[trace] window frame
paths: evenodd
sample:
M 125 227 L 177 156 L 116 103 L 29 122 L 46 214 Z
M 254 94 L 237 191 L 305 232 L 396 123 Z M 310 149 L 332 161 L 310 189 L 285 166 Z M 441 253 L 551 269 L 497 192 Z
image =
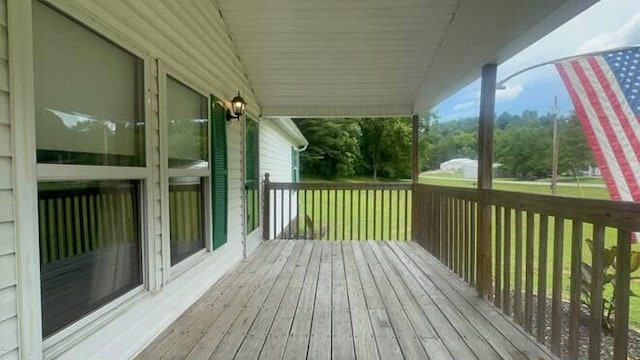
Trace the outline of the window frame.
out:
M 29 333 L 30 343 L 21 342 L 22 349 L 28 354 L 28 345 L 34 346 L 31 350 L 48 357 L 55 357 L 82 339 L 111 321 L 139 299 L 157 289 L 155 271 L 157 267 L 153 255 L 157 249 L 153 240 L 153 225 L 150 219 L 153 213 L 153 141 L 154 137 L 151 101 L 152 58 L 132 42 L 120 36 L 85 10 L 61 0 L 36 0 L 104 40 L 138 58 L 142 63 L 141 105 L 145 126 L 144 133 L 145 165 L 140 167 L 57 164 L 37 163 L 36 154 L 35 84 L 31 82 L 25 88 L 24 79 L 34 79 L 32 26 L 33 22 L 33 7 L 31 1 L 17 1 L 13 3 L 24 3 L 11 9 L 8 15 L 10 19 L 20 19 L 21 24 L 14 24 L 9 33 L 19 38 L 22 43 L 15 52 L 10 52 L 13 62 L 12 71 L 23 77 L 12 79 L 12 85 L 19 88 L 28 95 L 22 100 L 14 111 L 26 113 L 24 125 L 16 131 L 16 142 L 21 145 L 28 164 L 33 164 L 33 170 L 24 172 L 23 180 L 31 182 L 19 192 L 17 203 L 25 202 L 22 211 L 33 216 L 33 230 L 16 232 L 17 239 L 32 233 L 35 239 L 21 248 L 30 252 L 17 260 L 18 269 L 26 278 L 21 278 L 18 283 L 27 284 L 28 289 L 21 290 L 19 302 L 22 306 L 19 315 L 30 313 L 28 320 L 28 326 L 20 326 L 22 334 Z M 139 182 L 139 197 L 138 202 L 140 211 L 138 220 L 141 258 L 142 283 L 113 300 L 94 310 L 46 338 L 42 337 L 41 310 L 41 288 L 39 278 L 39 256 L 31 256 L 38 253 L 39 232 L 37 228 L 38 210 L 37 186 L 41 182 L 57 182 L 67 180 L 134 180 Z M 38 269 L 38 280 L 33 279 L 33 269 Z M 26 222 L 21 225 L 21 231 L 30 223 Z
M 158 115 L 160 165 L 160 174 L 159 178 L 161 190 L 161 216 L 163 220 L 162 229 L 162 259 L 163 285 L 167 284 L 181 275 L 205 259 L 207 255 L 213 251 L 212 242 L 212 221 L 211 216 L 212 212 L 211 195 L 212 184 L 211 173 L 211 106 L 208 92 L 197 85 L 197 81 L 157 59 L 158 87 L 158 98 L 159 102 Z M 168 126 L 167 109 L 168 104 L 167 81 L 168 76 L 203 97 L 207 100 L 207 141 L 208 167 L 204 169 L 187 169 L 169 168 Z M 203 189 L 202 200 L 203 232 L 205 247 L 192 254 L 175 264 L 171 266 L 170 232 L 169 179 L 173 177 L 197 177 L 203 180 Z

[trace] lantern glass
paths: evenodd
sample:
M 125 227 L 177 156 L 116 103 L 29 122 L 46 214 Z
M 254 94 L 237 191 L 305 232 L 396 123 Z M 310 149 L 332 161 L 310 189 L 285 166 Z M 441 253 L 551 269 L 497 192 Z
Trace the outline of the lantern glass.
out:
M 236 116 L 241 116 L 244 112 L 246 104 L 244 100 L 240 95 L 238 92 L 238 95 L 231 100 L 232 110 Z

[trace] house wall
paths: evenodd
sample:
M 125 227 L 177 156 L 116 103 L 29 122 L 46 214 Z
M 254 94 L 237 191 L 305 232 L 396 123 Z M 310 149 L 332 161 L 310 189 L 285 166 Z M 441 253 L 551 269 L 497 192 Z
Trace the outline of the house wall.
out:
M 270 173 L 270 182 L 292 182 L 292 170 L 291 147 L 297 147 L 294 140 L 289 136 L 275 123 L 270 119 L 266 118 L 261 121 L 260 126 L 260 171 L 262 179 L 264 179 L 264 173 Z M 270 206 L 272 218 L 275 218 L 275 228 L 272 219 L 270 238 L 277 236 L 282 228 L 287 226 L 290 221 L 297 215 L 297 209 L 296 192 L 291 193 L 292 200 L 290 206 L 288 201 L 289 197 L 289 193 L 284 191 L 284 202 L 280 196 L 272 196 Z M 284 213 L 284 225 L 283 222 L 283 211 Z
M 13 180 L 13 165 L 10 110 L 9 104 L 10 100 L 8 52 L 7 5 L 6 0 L 0 0 L 0 360 L 18 359 L 18 334 L 16 256 L 15 251 L 16 247 L 15 228 Z
M 244 222 L 243 175 L 243 129 L 240 121 L 227 124 L 229 198 L 228 215 L 228 239 L 226 244 L 200 259 L 178 276 L 162 266 L 169 254 L 162 254 L 163 243 L 168 241 L 168 234 L 163 234 L 162 202 L 161 197 L 159 115 L 158 63 L 179 73 L 187 83 L 221 99 L 231 99 L 239 90 L 248 103 L 247 110 L 254 115 L 260 113 L 257 103 L 215 1 L 172 2 L 147 2 L 50 0 L 51 4 L 119 45 L 134 49 L 148 58 L 149 101 L 151 137 L 146 140 L 151 143 L 153 180 L 150 185 L 153 202 L 147 218 L 154 251 L 147 261 L 151 264 L 149 290 L 135 296 L 95 322 L 77 327 L 77 331 L 66 336 L 45 340 L 42 351 L 41 345 L 25 344 L 19 349 L 19 325 L 24 332 L 37 336 L 39 330 L 23 320 L 33 314 L 28 307 L 18 311 L 17 272 L 29 265 L 16 260 L 16 243 L 29 244 L 37 250 L 37 238 L 18 238 L 15 224 L 13 177 L 17 165 L 12 162 L 11 122 L 9 89 L 7 10 L 6 0 L 0 0 L 0 360 L 18 358 L 20 354 L 32 358 L 49 357 L 74 359 L 91 357 L 120 359 L 132 357 L 182 313 L 230 268 L 242 259 Z M 11 20 L 15 24 L 25 21 L 16 15 Z M 37 258 L 28 261 L 38 262 Z

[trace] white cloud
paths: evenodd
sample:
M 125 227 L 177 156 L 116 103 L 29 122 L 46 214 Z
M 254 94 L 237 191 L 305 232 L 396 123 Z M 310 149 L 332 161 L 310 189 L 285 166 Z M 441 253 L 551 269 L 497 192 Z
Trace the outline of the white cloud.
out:
M 584 42 L 578 49 L 578 53 L 590 52 L 625 46 L 640 44 L 640 13 L 636 13 L 620 28 L 614 31 L 602 33 Z
M 500 89 L 496 91 L 496 101 L 507 101 L 515 99 L 521 94 L 525 87 L 521 84 L 515 84 L 513 85 L 507 85 L 505 89 Z
M 465 110 L 471 108 L 477 104 L 478 103 L 474 100 L 475 101 L 470 101 L 459 103 L 455 105 L 452 107 L 452 111 L 456 112 L 457 111 Z

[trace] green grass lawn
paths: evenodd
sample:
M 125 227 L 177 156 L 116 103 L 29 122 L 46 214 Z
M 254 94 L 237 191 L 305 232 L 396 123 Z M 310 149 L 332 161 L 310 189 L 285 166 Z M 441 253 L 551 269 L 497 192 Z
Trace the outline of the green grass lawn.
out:
M 558 196 L 564 196 L 586 198 L 605 199 L 609 199 L 607 188 L 581 187 L 573 186 L 573 184 L 560 183 L 558 186 Z M 549 186 L 545 184 L 535 185 L 528 183 L 519 184 L 514 182 L 506 183 L 497 182 L 493 184 L 493 189 L 506 191 L 532 193 L 550 195 L 551 191 Z M 476 188 L 475 181 L 464 181 L 447 179 L 446 177 L 440 178 L 433 178 L 420 178 L 420 183 L 444 186 L 450 186 L 470 188 Z
M 324 239 L 339 240 L 350 239 L 399 240 L 410 239 L 411 219 L 411 194 L 395 191 L 347 191 L 334 192 L 324 191 L 299 191 L 298 201 L 300 205 L 299 214 L 308 214 L 313 220 L 317 232 L 323 226 L 327 231 Z M 569 299 L 571 246 L 571 221 L 565 221 L 562 241 L 563 245 L 563 300 Z M 558 188 L 558 195 L 571 197 L 609 199 L 607 189 L 590 187 L 579 188 L 571 184 L 559 183 Z M 536 185 L 529 183 L 498 183 L 493 184 L 496 190 L 544 194 L 551 194 L 548 185 Z M 548 217 L 547 273 L 546 280 L 547 296 L 551 296 L 554 237 L 554 217 Z M 536 214 L 534 224 L 534 293 L 537 293 L 539 273 L 539 253 L 540 218 Z M 455 186 L 471 188 L 475 187 L 474 181 L 459 181 L 443 176 L 438 178 L 421 178 L 420 182 L 434 185 Z M 640 298 L 631 297 L 630 302 L 630 326 L 640 329 Z M 511 286 L 513 289 L 515 248 L 515 215 L 511 215 Z M 522 283 L 523 291 L 525 284 L 526 214 L 523 214 L 523 231 Z M 614 246 L 616 239 L 616 230 L 607 228 L 606 233 L 605 247 Z M 591 255 L 587 245 L 583 243 L 583 260 L 590 264 Z M 593 229 L 591 225 L 584 225 L 583 238 L 592 238 Z M 631 286 L 633 292 L 640 294 L 640 282 L 634 281 Z M 351 179 L 350 182 L 371 182 L 371 179 Z M 299 232 L 304 233 L 304 223 L 300 219 Z M 605 297 L 610 297 L 611 291 L 610 286 L 605 292 Z M 640 251 L 640 245 L 633 244 L 632 249 Z M 495 260 L 495 240 L 494 242 L 494 262 Z

